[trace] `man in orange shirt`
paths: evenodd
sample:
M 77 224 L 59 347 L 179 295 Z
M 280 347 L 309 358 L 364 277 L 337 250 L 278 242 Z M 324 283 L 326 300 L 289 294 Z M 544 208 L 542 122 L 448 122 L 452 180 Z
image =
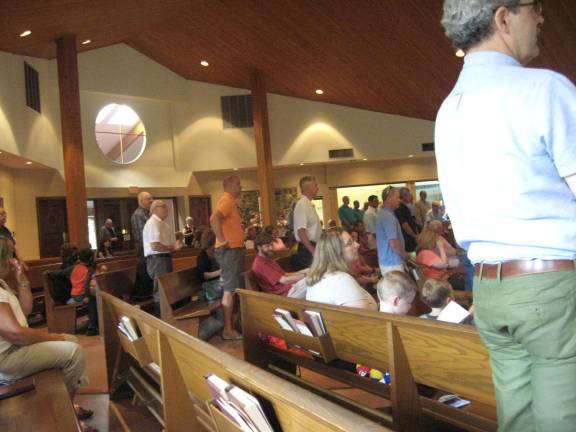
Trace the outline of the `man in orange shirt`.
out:
M 233 295 L 236 288 L 243 287 L 243 279 L 241 275 L 244 270 L 244 257 L 245 251 L 243 242 L 244 238 L 240 214 L 236 200 L 240 196 L 241 188 L 240 177 L 233 175 L 223 179 L 224 193 L 218 202 L 215 209 L 210 218 L 210 224 L 216 235 L 216 247 L 215 256 L 222 270 L 221 277 L 224 292 L 222 302 L 224 317 L 224 327 L 222 338 L 226 340 L 234 340 L 243 338 L 232 326 L 233 306 Z

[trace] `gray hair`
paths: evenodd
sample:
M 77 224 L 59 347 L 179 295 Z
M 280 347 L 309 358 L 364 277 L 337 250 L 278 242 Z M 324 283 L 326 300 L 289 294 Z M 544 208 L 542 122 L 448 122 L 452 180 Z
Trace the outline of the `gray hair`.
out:
M 494 32 L 493 20 L 494 12 L 501 6 L 507 7 L 512 13 L 516 13 L 520 0 L 444 0 L 443 17 L 441 22 L 444 27 L 447 37 L 451 39 L 455 47 L 459 48 L 465 51 L 490 37 Z
M 300 179 L 299 183 L 301 191 L 303 192 L 307 184 L 312 182 L 316 181 L 316 178 L 313 176 L 305 176 Z

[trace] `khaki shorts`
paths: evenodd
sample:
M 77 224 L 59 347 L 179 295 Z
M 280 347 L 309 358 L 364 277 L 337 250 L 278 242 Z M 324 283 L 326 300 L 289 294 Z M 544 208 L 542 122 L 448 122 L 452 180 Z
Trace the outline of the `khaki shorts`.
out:
M 226 292 L 233 292 L 238 288 L 244 288 L 244 277 L 243 279 L 245 248 L 227 248 L 222 250 L 216 250 L 215 255 L 216 259 L 222 270 L 220 278 L 222 283 L 223 289 Z

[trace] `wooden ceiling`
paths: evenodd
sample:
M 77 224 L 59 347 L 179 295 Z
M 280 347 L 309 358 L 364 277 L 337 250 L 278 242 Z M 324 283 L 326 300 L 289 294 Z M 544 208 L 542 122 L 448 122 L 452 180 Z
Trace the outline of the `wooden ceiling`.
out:
M 441 102 L 453 85 L 462 61 L 457 58 L 439 23 L 443 0 L 99 0 L 0 0 L 0 50 L 43 58 L 55 58 L 55 40 L 60 34 L 77 34 L 80 52 L 123 42 L 187 79 L 245 88 L 249 88 L 251 70 L 263 70 L 269 92 L 388 113 L 433 120 Z M 554 69 L 576 82 L 576 0 L 555 0 L 546 2 L 544 27 L 541 39 L 541 55 L 534 65 Z M 31 36 L 21 39 L 18 34 L 27 29 L 33 30 Z M 200 65 L 201 60 L 209 60 L 210 66 L 206 68 Z M 314 92 L 319 87 L 326 93 L 318 97 Z M 93 41 L 88 45 L 79 45 L 85 38 Z

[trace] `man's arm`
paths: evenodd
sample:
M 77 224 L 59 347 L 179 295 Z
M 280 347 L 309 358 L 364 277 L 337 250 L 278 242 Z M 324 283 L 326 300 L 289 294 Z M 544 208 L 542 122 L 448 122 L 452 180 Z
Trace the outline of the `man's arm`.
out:
M 215 210 L 210 218 L 210 224 L 214 232 L 216 237 L 223 246 L 227 241 L 224 236 L 221 223 L 224 216 L 219 210 Z
M 313 255 L 315 248 L 314 246 L 311 242 L 308 237 L 307 232 L 305 228 L 301 228 L 297 230 L 298 234 L 299 239 L 300 237 L 300 242 L 304 244 L 304 245 Z
M 292 284 L 297 282 L 304 278 L 308 272 L 309 269 L 305 269 L 300 271 L 291 273 L 285 273 L 279 280 L 280 283 L 285 284 Z
M 416 239 L 417 235 L 413 230 L 411 226 L 410 226 L 408 222 L 403 222 L 401 226 L 402 226 L 402 229 L 412 237 Z
M 389 242 L 390 247 L 401 257 L 406 260 L 406 253 L 399 239 L 390 239 Z

